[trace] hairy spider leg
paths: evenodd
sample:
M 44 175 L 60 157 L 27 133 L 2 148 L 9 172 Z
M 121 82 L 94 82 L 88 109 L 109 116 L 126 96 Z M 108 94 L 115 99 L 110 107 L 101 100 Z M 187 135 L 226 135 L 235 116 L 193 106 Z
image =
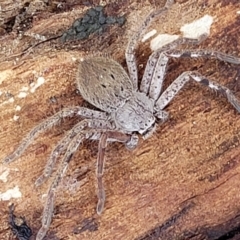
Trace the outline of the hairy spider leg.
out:
M 111 123 L 106 120 L 96 119 L 85 119 L 75 125 L 67 134 L 63 139 L 61 139 L 55 148 L 52 152 L 49 158 L 43 174 L 36 180 L 35 185 L 36 186 L 38 186 L 42 184 L 51 174 L 56 163 L 57 159 L 62 152 L 66 150 L 72 139 L 82 130 L 87 127 L 89 128 L 96 129 L 113 129 L 113 127 Z
M 74 153 L 77 149 L 79 145 L 83 142 L 83 140 L 89 139 L 100 140 L 99 145 L 99 150 L 97 166 L 98 195 L 99 200 L 98 201 L 97 209 L 99 210 L 98 213 L 99 215 L 102 211 L 104 206 L 105 196 L 102 179 L 104 166 L 104 156 L 108 138 L 109 138 L 109 141 L 117 141 L 125 143 L 131 141 L 131 136 L 123 133 L 117 132 L 110 132 L 112 131 L 101 132 L 105 130 L 94 129 L 92 130 L 84 130 L 80 132 L 73 138 L 68 147 L 63 157 L 53 182 L 49 189 L 46 201 L 44 208 L 42 220 L 42 226 L 37 235 L 36 240 L 42 240 L 46 234 L 49 228 L 52 218 L 54 206 L 55 193 L 58 186 L 61 180 L 62 179 L 70 161 Z
M 165 54 L 169 57 L 173 57 L 178 58 L 185 57 L 196 58 L 203 57 L 216 59 L 233 64 L 240 64 L 240 58 L 235 57 L 231 55 L 217 51 L 206 49 L 198 49 L 196 50 L 190 49 L 186 50 L 170 50 L 165 52 Z
M 186 44 L 190 44 L 195 45 L 199 44 L 207 38 L 207 34 L 202 34 L 196 39 L 186 38 L 182 37 L 177 39 L 172 42 L 167 44 L 153 52 L 150 56 L 147 63 L 141 83 L 140 87 L 140 91 L 145 93 L 151 98 L 155 100 L 159 98 L 162 88 L 162 86 L 166 72 L 167 67 L 169 58 L 165 53 L 165 52 L 176 48 L 181 45 Z
M 160 9 L 158 9 L 152 12 L 147 16 L 142 24 L 138 29 L 135 34 L 131 37 L 129 41 L 125 52 L 125 56 L 129 74 L 129 76 L 133 84 L 134 89 L 137 90 L 138 88 L 138 75 L 136 59 L 135 55 L 135 51 L 137 47 L 139 41 L 143 33 L 144 33 L 151 23 L 154 20 L 159 16 L 165 12 L 173 5 L 174 1 L 175 0 L 167 0 L 167 1 L 164 7 Z
M 156 103 L 157 108 L 161 110 L 165 108 L 172 99 L 185 84 L 190 79 L 189 76 L 196 81 L 206 85 L 215 90 L 221 93 L 226 96 L 231 104 L 238 110 L 238 103 L 235 102 L 238 102 L 229 89 L 216 83 L 212 82 L 205 77 L 199 74 L 199 73 L 187 71 L 180 75 L 165 91 L 159 98 Z M 240 58 L 234 57 L 230 55 L 221 52 L 209 50 L 201 49 L 199 50 L 170 50 L 165 52 L 166 56 L 171 57 L 178 57 L 176 58 L 185 57 L 190 57 L 194 58 L 201 57 L 215 58 L 224 61 L 235 64 L 240 64 Z
M 107 133 L 103 133 L 100 138 L 99 141 L 98 147 L 97 164 L 96 174 L 97 178 L 97 194 L 98 198 L 97 209 L 96 207 L 97 214 L 101 214 L 103 210 L 105 201 L 105 192 L 104 188 L 103 181 L 104 164 L 105 150 L 107 146 Z
M 109 131 L 102 133 L 102 134 L 100 138 L 98 147 L 97 166 L 96 172 L 97 178 L 97 182 L 98 200 L 97 207 L 96 209 L 98 214 L 101 214 L 104 208 L 105 198 L 105 192 L 103 183 L 104 163 L 105 150 L 107 146 L 107 141 L 116 142 L 114 141 L 125 143 L 128 147 L 129 148 L 135 148 L 133 147 L 137 145 L 137 140 L 135 135 L 130 135 L 123 133 L 115 131 Z
M 174 97 L 183 87 L 190 79 L 192 79 L 197 82 L 209 87 L 210 88 L 220 93 L 226 97 L 227 97 L 228 101 L 234 106 L 239 113 L 240 111 L 240 102 L 227 87 L 221 86 L 221 85 L 211 81 L 206 78 L 199 73 L 194 71 L 188 71 L 183 73 L 176 79 L 175 79 L 173 83 L 165 90 L 156 103 L 156 104 L 160 109 L 164 109 Z
M 58 186 L 65 173 L 69 163 L 74 153 L 82 142 L 83 142 L 83 140 L 91 138 L 97 132 L 94 130 L 91 131 L 89 130 L 85 131 L 83 131 L 77 134 L 73 139 L 69 145 L 62 159 L 53 182 L 50 187 L 48 192 L 46 202 L 44 206 L 42 221 L 42 226 L 38 232 L 37 237 L 36 235 L 36 240 L 42 240 L 46 234 L 49 228 L 52 218 L 54 206 L 55 193 Z M 100 133 L 97 133 L 99 136 L 100 138 Z
M 71 141 L 78 133 L 91 124 L 90 122 L 95 120 L 87 119 L 85 119 L 78 123 L 70 130 L 68 132 L 58 143 L 54 149 L 51 153 L 46 165 L 43 173 L 35 182 L 35 186 L 37 187 L 43 183 L 46 179 L 50 177 L 51 174 L 56 163 L 57 159 L 63 151 L 65 151 L 71 142 Z
M 11 154 L 4 159 L 3 162 L 8 163 L 9 163 L 15 160 L 20 157 L 27 147 L 30 145 L 34 138 L 35 138 L 41 133 L 51 128 L 55 125 L 59 123 L 63 118 L 74 115 L 74 114 L 87 118 L 94 118 L 98 117 L 98 118 L 107 120 L 108 119 L 108 115 L 106 113 L 92 110 L 85 108 L 76 106 L 74 107 L 65 108 L 48 118 L 38 125 L 32 129 L 22 141 L 16 150 Z

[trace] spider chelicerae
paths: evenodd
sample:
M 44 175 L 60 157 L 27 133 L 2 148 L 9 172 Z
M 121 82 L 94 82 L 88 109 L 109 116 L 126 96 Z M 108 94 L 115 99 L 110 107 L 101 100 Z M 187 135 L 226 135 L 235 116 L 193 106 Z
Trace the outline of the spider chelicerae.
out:
M 97 190 L 98 194 L 97 213 L 99 214 L 103 211 L 105 199 L 105 194 L 103 184 L 104 160 L 105 150 L 107 143 L 116 141 L 124 143 L 129 150 L 137 146 L 139 133 L 143 138 L 147 138 L 154 130 L 157 118 L 163 121 L 168 119 L 168 113 L 163 110 L 188 81 L 193 80 L 206 86 L 218 92 L 227 98 L 230 103 L 240 112 L 240 102 L 229 89 L 211 81 L 196 71 L 188 71 L 184 72 L 178 77 L 174 81 L 165 91 L 161 92 L 169 58 L 173 57 L 178 58 L 183 57 L 203 57 L 216 58 L 220 60 L 235 64 L 240 64 L 240 59 L 217 51 L 207 50 L 177 50 L 178 46 L 189 43 L 198 44 L 206 38 L 205 34 L 201 35 L 198 39 L 193 39 L 181 37 L 157 50 L 152 53 L 149 58 L 140 85 L 138 89 L 138 74 L 135 53 L 139 40 L 150 24 L 155 19 L 164 12 L 166 12 L 174 2 L 173 0 L 168 0 L 163 8 L 154 11 L 149 14 L 133 36 L 130 39 L 125 53 L 128 70 L 128 74 L 119 63 L 110 58 L 98 56 L 93 56 L 80 59 L 76 78 L 79 91 L 84 99 L 99 109 L 99 111 L 78 106 L 66 108 L 45 120 L 34 128 L 30 132 L 15 151 L 4 159 L 4 163 L 9 163 L 17 159 L 38 134 L 54 126 L 66 117 L 76 115 L 84 119 L 76 124 L 60 141 L 52 152 L 49 158 L 43 174 L 36 180 L 35 185 L 38 186 L 44 182 L 51 174 L 59 156 L 63 155 L 59 164 L 56 175 L 49 189 L 43 213 L 42 222 L 42 226 L 37 235 L 36 239 L 39 240 L 43 239 L 49 228 L 52 218 L 56 190 L 68 166 L 70 160 L 82 141 L 90 139 L 99 141 L 98 150 L 96 176 L 97 174 Z

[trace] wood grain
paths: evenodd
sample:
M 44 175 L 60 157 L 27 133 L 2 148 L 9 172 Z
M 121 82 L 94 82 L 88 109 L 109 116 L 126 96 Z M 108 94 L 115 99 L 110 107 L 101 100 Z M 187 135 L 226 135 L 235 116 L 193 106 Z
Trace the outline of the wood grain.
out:
M 130 152 L 120 144 L 109 144 L 104 179 L 107 196 L 105 210 L 101 216 L 97 216 L 95 209 L 97 201 L 95 186 L 95 164 L 97 153 L 97 142 L 87 142 L 82 145 L 70 164 L 69 168 L 58 195 L 53 221 L 46 239 L 62 239 L 66 240 L 85 239 L 103 240 L 108 239 L 120 240 L 179 239 L 205 239 L 209 240 L 222 239 L 240 239 L 239 219 L 240 207 L 240 119 L 239 115 L 225 99 L 194 83 L 189 83 L 167 108 L 171 118 L 165 123 L 158 126 L 155 134 L 145 141 L 141 140 L 137 149 Z M 137 23 L 155 6 L 148 2 L 132 0 L 128 1 L 124 0 L 109 4 L 107 10 L 110 14 L 126 15 L 127 22 L 122 28 L 112 27 L 100 37 L 94 35 L 86 41 L 60 43 L 57 38 L 72 24 L 74 19 L 79 18 L 88 7 L 76 1 L 67 1 L 60 11 L 51 4 L 44 10 L 38 9 L 29 23 L 24 27 L 22 23 L 9 31 L 5 26 L 20 13 L 27 1 L 22 1 L 22 5 L 14 5 L 8 0 L 4 0 L 1 4 L 2 10 L 9 9 L 1 16 L 5 25 L 1 25 L 0 34 L 0 109 L 0 160 L 13 151 L 27 132 L 37 124 L 63 107 L 78 105 L 90 106 L 77 94 L 75 83 L 76 60 L 85 55 L 100 52 L 112 56 L 125 66 L 124 53 L 128 38 L 137 27 Z M 23 197 L 0 202 L 0 239 L 13 239 L 8 226 L 8 205 L 13 201 L 16 206 L 16 214 L 25 216 L 34 233 L 40 228 L 44 199 L 42 195 L 46 193 L 51 179 L 38 189 L 34 189 L 34 182 L 42 172 L 51 151 L 57 142 L 79 119 L 64 119 L 63 123 L 39 137 L 16 162 L 9 165 L 0 164 L 0 175 L 6 171 L 10 171 L 6 182 L 1 181 L 0 192 L 4 192 L 16 186 L 20 188 Z M 192 1 L 177 1 L 170 13 L 151 25 L 161 33 L 180 34 L 179 30 L 182 25 L 208 14 L 214 17 L 210 37 L 198 48 L 209 48 L 240 56 L 240 14 L 240 1 L 210 0 Z M 184 59 L 180 60 L 172 59 L 170 63 L 165 87 L 182 72 L 186 70 L 197 70 L 208 77 L 230 88 L 240 99 L 240 67 L 214 60 L 201 59 L 197 60 Z M 149 42 L 140 45 L 137 52 L 140 75 L 150 53 Z M 45 83 L 32 94 L 28 89 L 26 98 L 18 98 L 20 92 L 41 76 L 45 78 Z M 81 184 L 81 188 L 71 189 L 68 184 L 76 175 Z M 39 44 L 39 40 L 29 36 L 33 33 L 42 35 L 51 40 Z M 15 115 L 19 117 L 16 121 L 12 120 Z M 16 111 L 17 106 L 21 107 L 21 111 Z M 162 0 L 158 6 L 164 6 Z M 92 1 L 96 6 L 99 1 Z M 22 30 L 23 37 L 18 37 Z M 14 102 L 8 101 L 12 97 Z

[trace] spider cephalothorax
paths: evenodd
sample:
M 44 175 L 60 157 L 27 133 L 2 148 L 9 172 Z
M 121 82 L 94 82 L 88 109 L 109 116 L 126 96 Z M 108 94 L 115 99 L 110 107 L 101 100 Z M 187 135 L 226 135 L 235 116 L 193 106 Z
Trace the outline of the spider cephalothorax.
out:
M 180 38 L 153 52 L 149 58 L 143 76 L 138 89 L 138 77 L 136 60 L 134 54 L 138 41 L 153 19 L 157 18 L 161 13 L 167 11 L 171 4 L 173 4 L 173 0 L 168 0 L 166 4 L 162 9 L 156 10 L 150 13 L 136 32 L 129 41 L 126 51 L 126 60 L 129 74 L 127 74 L 123 67 L 114 60 L 110 58 L 100 57 L 87 57 L 80 60 L 76 79 L 78 88 L 84 99 L 99 109 L 99 111 L 89 109 L 78 106 L 66 108 L 48 118 L 33 129 L 26 137 L 17 149 L 10 155 L 3 160 L 7 163 L 12 162 L 20 156 L 26 148 L 38 134 L 54 126 L 64 117 L 75 115 L 82 117 L 84 119 L 75 125 L 61 140 L 52 152 L 44 171 L 43 175 L 36 180 L 35 185 L 39 185 L 50 176 L 58 156 L 63 155 L 55 177 L 49 189 L 43 214 L 42 227 L 39 231 L 36 238 L 38 240 L 43 239 L 50 226 L 54 206 L 55 192 L 59 183 L 62 178 L 70 160 L 82 141 L 88 139 L 99 140 L 97 163 L 97 187 L 98 195 L 97 214 L 103 211 L 105 199 L 105 194 L 102 180 L 104 167 L 104 155 L 107 142 L 112 141 L 116 141 L 124 143 L 128 148 L 132 148 L 136 146 L 138 141 L 138 133 L 145 138 L 154 130 L 156 119 L 166 120 L 169 114 L 163 110 L 189 80 L 193 80 L 206 86 L 216 91 L 225 96 L 232 105 L 240 112 L 240 102 L 229 89 L 211 81 L 197 72 L 193 71 L 184 72 L 178 77 L 173 82 L 166 90 L 162 92 L 162 87 L 169 58 L 186 56 L 191 57 L 210 57 L 214 58 L 235 64 L 240 64 L 240 59 L 220 52 L 208 50 L 175 50 L 180 44 L 193 43 L 197 44 L 206 38 L 205 34 L 201 35 L 198 39 Z

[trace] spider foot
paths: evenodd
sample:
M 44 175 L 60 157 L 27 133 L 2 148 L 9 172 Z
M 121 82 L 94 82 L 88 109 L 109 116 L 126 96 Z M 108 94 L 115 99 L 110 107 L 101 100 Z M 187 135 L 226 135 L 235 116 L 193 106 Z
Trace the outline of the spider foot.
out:
M 42 240 L 45 236 L 50 226 L 50 224 L 52 220 L 53 211 L 54 205 L 55 195 L 54 191 L 50 189 L 50 190 L 48 194 L 46 202 L 44 208 L 42 220 L 42 226 L 38 232 L 36 238 L 36 240 Z
M 103 212 L 105 201 L 105 193 L 103 190 L 103 193 L 101 197 L 99 197 L 96 209 L 97 214 L 99 215 Z
M 97 173 L 97 181 L 98 201 L 96 209 L 98 215 L 100 215 L 102 212 L 104 208 L 105 200 L 105 192 L 103 184 L 103 163 L 102 161 L 101 167 L 96 170 L 100 172 Z
M 130 150 L 133 150 L 135 147 L 136 149 L 136 147 L 138 143 L 139 138 L 138 138 L 137 134 L 133 134 L 130 139 L 130 140 L 125 143 L 126 148 Z
M 7 164 L 14 161 L 15 160 L 19 157 L 18 155 L 13 153 L 13 154 L 7 156 L 3 159 L 3 163 L 6 163 Z
M 36 240 L 42 240 L 45 236 L 48 230 L 48 228 L 47 228 L 43 226 L 42 226 L 40 230 L 38 232 L 36 238 Z
M 40 176 L 40 178 L 39 176 L 35 182 L 35 187 L 39 187 L 41 184 L 42 186 L 42 184 L 46 179 L 47 178 L 43 175 Z
M 169 113 L 167 111 L 161 110 L 156 106 L 154 110 L 155 110 L 155 114 L 154 114 L 156 118 L 162 121 L 163 122 L 167 121 L 169 117 Z
M 175 2 L 175 0 L 167 0 L 165 4 L 166 7 L 168 8 L 172 6 Z
M 152 127 L 148 129 L 142 136 L 143 139 L 145 140 L 151 136 L 153 136 L 151 135 L 155 132 L 156 128 L 156 124 L 152 125 L 154 126 L 150 126 Z

